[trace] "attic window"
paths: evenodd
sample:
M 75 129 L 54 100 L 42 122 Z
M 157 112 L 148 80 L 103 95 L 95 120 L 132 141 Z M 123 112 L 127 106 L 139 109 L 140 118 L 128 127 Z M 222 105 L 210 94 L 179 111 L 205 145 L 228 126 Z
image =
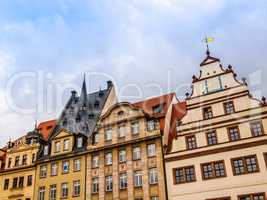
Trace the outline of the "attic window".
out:
M 67 119 L 64 119 L 63 124 L 64 126 L 67 125 Z
M 88 115 L 89 119 L 93 119 L 94 117 L 94 113 L 91 113 Z
M 102 97 L 104 94 L 105 93 L 101 90 L 99 93 L 99 97 Z
M 155 106 L 151 109 L 153 109 L 153 113 L 162 113 L 163 111 L 163 104 L 160 104 Z
M 86 104 L 82 104 L 84 105 L 79 109 L 82 111 L 86 111 Z
M 124 114 L 124 111 L 119 111 L 118 114 L 118 116 L 120 116 Z
M 78 124 L 81 120 L 81 119 L 78 115 L 78 117 L 76 117 L 76 121 Z
M 96 108 L 98 108 L 100 103 L 98 102 L 100 101 L 95 101 L 94 106 Z

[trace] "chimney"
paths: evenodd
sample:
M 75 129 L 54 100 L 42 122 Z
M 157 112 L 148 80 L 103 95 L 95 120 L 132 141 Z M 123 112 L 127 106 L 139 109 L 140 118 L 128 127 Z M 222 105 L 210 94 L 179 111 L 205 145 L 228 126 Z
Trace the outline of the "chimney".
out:
M 108 89 L 112 87 L 113 85 L 112 81 L 110 80 L 108 81 L 107 82 L 107 87 Z

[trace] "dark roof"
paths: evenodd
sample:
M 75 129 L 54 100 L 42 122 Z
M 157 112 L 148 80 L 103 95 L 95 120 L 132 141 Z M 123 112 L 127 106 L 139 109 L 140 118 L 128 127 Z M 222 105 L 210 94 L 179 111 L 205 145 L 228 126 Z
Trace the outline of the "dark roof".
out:
M 77 134 L 82 134 L 88 137 L 91 135 L 94 130 L 97 121 L 101 113 L 113 85 L 108 80 L 108 85 L 107 89 L 97 91 L 93 93 L 87 94 L 85 80 L 84 80 L 80 96 L 77 96 L 77 92 L 73 91 L 71 96 L 60 117 L 57 122 L 57 124 L 55 128 L 50 136 L 51 137 L 59 131 L 63 129 L 72 133 Z

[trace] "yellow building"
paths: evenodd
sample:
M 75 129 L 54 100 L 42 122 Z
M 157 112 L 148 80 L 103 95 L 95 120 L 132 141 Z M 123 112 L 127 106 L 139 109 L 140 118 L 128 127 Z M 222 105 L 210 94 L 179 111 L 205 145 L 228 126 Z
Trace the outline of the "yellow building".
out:
M 221 65 L 219 59 L 210 56 L 207 51 L 207 57 L 201 64 L 201 69 L 199 77 L 193 76 L 192 95 L 187 94 L 186 105 L 186 114 L 178 118 L 177 129 L 177 133 L 167 154 L 165 155 L 168 196 L 170 200 L 252 200 L 265 200 L 267 189 L 267 172 L 266 168 L 267 150 L 267 136 L 265 130 L 267 130 L 267 109 L 265 97 L 260 101 L 251 97 L 245 79 L 239 81 L 231 66 L 226 68 Z
M 87 93 L 85 80 L 84 80 L 80 96 L 78 96 L 74 90 L 59 119 L 55 128 L 45 144 L 42 145 L 38 154 L 38 159 L 36 163 L 36 169 L 35 199 L 40 200 L 52 200 L 67 199 L 84 200 L 85 198 L 86 167 L 87 147 L 87 140 L 91 136 L 100 115 L 110 106 L 116 103 L 116 96 L 113 84 L 109 80 L 107 83 L 107 89 L 88 94 Z
M 0 179 L 1 183 L 0 192 L 0 200 L 8 200 L 12 199 L 17 200 L 33 200 L 34 193 L 35 175 L 35 164 L 34 164 L 40 144 L 43 141 L 42 136 L 39 132 L 35 131 L 31 131 L 27 135 L 20 138 L 14 142 L 9 142 L 5 150 L 5 155 L 4 157 L 5 161 L 5 165 L 2 171 L 0 171 Z
M 117 200 L 121 199 L 138 200 L 142 199 L 147 200 L 166 200 L 166 193 L 163 158 L 162 137 L 165 127 L 165 121 L 166 113 L 169 113 L 169 106 L 177 100 L 174 94 L 170 94 L 140 102 L 135 104 L 131 104 L 127 102 L 119 103 L 111 107 L 99 120 L 94 134 L 91 141 L 88 145 L 88 149 L 89 153 L 87 157 L 87 164 L 86 199 L 98 200 L 111 199 Z

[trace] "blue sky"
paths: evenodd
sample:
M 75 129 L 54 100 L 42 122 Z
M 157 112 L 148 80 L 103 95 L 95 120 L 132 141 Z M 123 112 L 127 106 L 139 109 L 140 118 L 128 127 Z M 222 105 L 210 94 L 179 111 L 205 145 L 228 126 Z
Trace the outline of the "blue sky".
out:
M 179 98 L 184 99 L 184 93 L 190 89 L 192 74 L 198 74 L 199 64 L 205 56 L 205 46 L 201 41 L 206 35 L 215 37 L 216 41 L 211 46 L 212 55 L 219 57 L 224 65 L 232 64 L 239 77 L 246 77 L 255 96 L 267 95 L 266 81 L 267 69 L 266 65 L 267 39 L 267 2 L 263 0 L 234 0 L 230 1 L 224 0 L 44 0 L 0 0 L 0 117 L 0 130 L 1 138 L 0 145 L 4 145 L 10 136 L 13 139 L 33 128 L 35 118 L 40 121 L 54 118 L 58 116 L 68 96 L 71 88 L 80 89 L 83 73 L 95 74 L 88 79 L 88 87 L 91 92 L 105 87 L 105 80 L 112 79 L 116 85 L 119 96 L 122 100 L 134 101 L 172 91 L 176 91 Z M 30 112 L 22 112 L 18 107 L 25 110 Z M 22 74 L 24 78 L 15 79 Z M 8 90 L 12 84 L 12 91 Z

